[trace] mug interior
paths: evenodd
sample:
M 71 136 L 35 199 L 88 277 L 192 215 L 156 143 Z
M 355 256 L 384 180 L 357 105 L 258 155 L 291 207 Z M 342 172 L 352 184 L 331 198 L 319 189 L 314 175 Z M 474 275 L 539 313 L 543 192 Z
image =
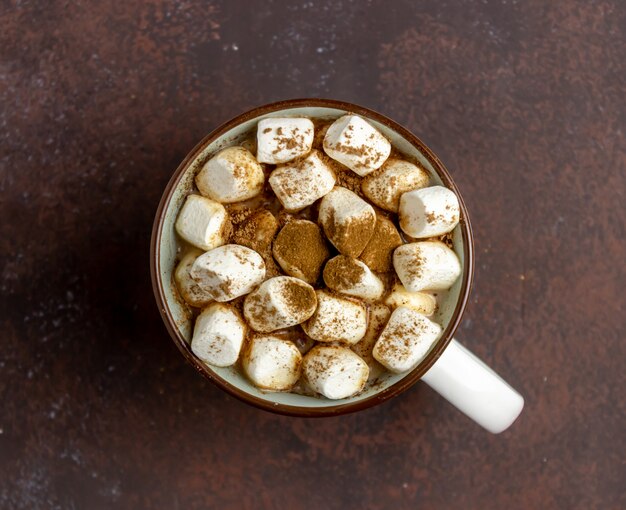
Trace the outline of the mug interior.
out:
M 161 312 L 173 338 L 182 353 L 200 372 L 234 395 L 260 407 L 288 414 L 331 414 L 366 407 L 401 392 L 418 380 L 434 362 L 450 340 L 459 321 L 469 292 L 472 269 L 471 233 L 465 207 L 455 185 L 437 158 L 413 135 L 383 116 L 354 105 L 302 106 L 281 107 L 279 103 L 249 112 L 217 129 L 197 146 L 183 162 L 170 182 L 161 202 L 155 223 L 152 259 L 155 289 Z M 290 393 L 265 392 L 257 388 L 235 367 L 220 368 L 206 365 L 193 355 L 190 346 L 193 324 L 189 310 L 179 297 L 174 282 L 173 273 L 178 256 L 178 242 L 174 227 L 176 218 L 186 196 L 193 189 L 193 178 L 200 167 L 215 153 L 223 148 L 237 144 L 254 134 L 257 122 L 263 118 L 281 116 L 304 116 L 312 118 L 336 118 L 348 112 L 356 113 L 364 117 L 386 136 L 397 149 L 410 158 L 416 158 L 431 175 L 431 184 L 440 184 L 455 190 L 461 203 L 461 221 L 452 233 L 453 248 L 460 259 L 463 272 L 451 289 L 440 296 L 438 312 L 432 318 L 443 327 L 444 332 L 421 363 L 412 371 L 401 374 L 383 373 L 377 382 L 356 396 L 338 401 Z M 330 102 L 321 100 L 310 100 L 310 102 Z

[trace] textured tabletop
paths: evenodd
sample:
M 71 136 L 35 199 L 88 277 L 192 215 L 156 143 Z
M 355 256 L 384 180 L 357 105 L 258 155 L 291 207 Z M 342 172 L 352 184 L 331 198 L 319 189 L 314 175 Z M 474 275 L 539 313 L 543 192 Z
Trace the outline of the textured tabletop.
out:
M 626 219 L 626 8 L 622 1 L 320 1 L 49 2 L 4 1 L 0 6 L 0 499 L 1 509 L 258 509 L 617 509 L 626 507 L 625 299 Z M 149 237 L 154 214 L 166 181 L 186 153 L 215 126 L 249 108 L 275 100 L 308 96 L 342 99 L 373 108 L 407 126 L 433 148 L 453 174 L 469 208 L 476 238 L 476 283 L 458 338 L 508 379 L 526 398 L 526 410 L 512 428 L 496 437 L 480 429 L 423 384 L 376 408 L 344 417 L 316 420 L 281 417 L 248 407 L 214 387 L 185 364 L 165 330 L 154 301 L 149 274 Z

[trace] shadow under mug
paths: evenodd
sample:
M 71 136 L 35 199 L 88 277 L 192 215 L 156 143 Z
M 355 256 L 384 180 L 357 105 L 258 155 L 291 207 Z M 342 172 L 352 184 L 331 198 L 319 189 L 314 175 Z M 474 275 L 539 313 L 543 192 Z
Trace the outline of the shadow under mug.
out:
M 474 271 L 473 237 L 467 210 L 457 187 L 443 164 L 421 140 L 399 124 L 376 112 L 354 104 L 326 99 L 295 99 L 270 104 L 253 109 L 223 124 L 203 139 L 187 156 L 175 171 L 164 192 L 157 210 L 152 232 L 150 262 L 153 287 L 159 309 L 171 337 L 187 361 L 206 378 L 239 399 L 263 409 L 294 416 L 333 416 L 368 408 L 400 394 L 421 379 L 469 417 L 491 432 L 498 433 L 509 427 L 522 411 L 524 399 L 491 369 L 453 338 L 469 297 Z M 461 217 L 459 224 L 452 233 L 453 246 L 461 262 L 462 274 L 440 304 L 435 321 L 442 325 L 444 332 L 422 361 L 411 371 L 401 374 L 384 373 L 376 384 L 353 397 L 337 401 L 290 393 L 268 392 L 256 388 L 237 370 L 231 367 L 221 368 L 209 366 L 194 355 L 190 347 L 193 324 L 189 311 L 179 298 L 173 280 L 178 245 L 174 224 L 185 197 L 192 188 L 194 175 L 210 156 L 222 148 L 240 143 L 254 133 L 259 119 L 276 116 L 304 116 L 312 118 L 335 118 L 349 112 L 362 116 L 383 133 L 400 152 L 419 161 L 430 174 L 432 183 L 443 185 L 453 190 L 459 198 Z

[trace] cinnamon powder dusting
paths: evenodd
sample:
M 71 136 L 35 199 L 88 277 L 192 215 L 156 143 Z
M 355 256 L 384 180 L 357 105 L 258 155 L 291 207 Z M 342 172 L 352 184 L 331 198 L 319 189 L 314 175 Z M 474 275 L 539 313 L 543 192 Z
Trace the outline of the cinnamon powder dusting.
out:
M 388 272 L 393 271 L 393 265 L 392 256 L 395 249 L 403 244 L 402 240 L 398 231 L 392 221 L 378 214 L 376 223 L 372 237 L 361 254 L 360 259 L 372 270 L 376 272 Z
M 234 214 L 238 215 L 237 219 L 244 218 L 233 230 L 231 238 L 232 243 L 245 246 L 259 253 L 265 262 L 266 270 L 266 275 L 269 277 L 280 275 L 280 270 L 273 260 L 271 251 L 272 243 L 278 230 L 278 222 L 272 213 L 264 208 L 253 212 L 246 210 L 239 211 L 236 213 L 231 213 L 231 219 Z
M 348 255 L 356 258 L 360 255 L 371 238 L 374 231 L 375 223 L 373 216 L 365 215 L 352 217 L 347 220 L 339 222 L 336 218 L 336 212 L 331 206 L 328 210 L 328 219 L 325 230 L 328 237 L 342 254 Z
M 365 275 L 365 269 L 356 262 L 356 260 L 344 255 L 338 255 L 329 261 L 326 265 L 323 272 L 324 281 L 329 288 L 336 290 L 348 289 L 360 283 Z
M 315 293 L 313 289 L 302 284 L 293 281 L 289 281 L 284 284 L 282 291 L 283 298 L 288 307 L 293 314 L 298 316 L 314 310 L 317 301 Z
M 322 266 L 329 257 L 330 253 L 320 229 L 315 223 L 305 220 L 292 220 L 285 225 L 276 238 L 273 245 L 273 252 L 276 259 L 287 274 L 301 278 L 308 283 L 314 284 L 319 278 Z

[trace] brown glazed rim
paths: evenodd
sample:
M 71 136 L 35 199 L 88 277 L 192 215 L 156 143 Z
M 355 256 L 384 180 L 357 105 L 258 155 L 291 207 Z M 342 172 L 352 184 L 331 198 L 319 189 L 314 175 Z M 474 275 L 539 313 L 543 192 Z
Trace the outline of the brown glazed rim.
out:
M 335 416 L 366 409 L 402 393 L 418 381 L 438 359 L 451 340 L 459 324 L 469 298 L 474 273 L 474 252 L 473 237 L 467 210 L 458 189 L 444 165 L 424 143 L 407 129 L 383 115 L 370 109 L 347 102 L 325 99 L 310 98 L 280 101 L 255 108 L 226 122 L 207 135 L 185 158 L 173 174 L 164 191 L 157 210 L 152 232 L 150 251 L 150 266 L 153 289 L 161 315 L 171 337 L 178 348 L 189 363 L 206 378 L 235 397 L 258 408 L 285 415 L 308 417 Z M 263 115 L 287 109 L 304 107 L 327 107 L 357 114 L 385 125 L 400 135 L 417 148 L 429 161 L 445 185 L 453 190 L 459 198 L 461 213 L 460 225 L 463 239 L 464 260 L 463 279 L 459 298 L 450 321 L 440 340 L 419 365 L 395 384 L 363 400 L 342 404 L 332 404 L 322 407 L 293 406 L 264 400 L 248 393 L 227 382 L 196 358 L 179 331 L 164 294 L 163 283 L 159 270 L 160 258 L 159 246 L 165 217 L 164 213 L 181 178 L 188 166 L 205 147 L 241 123 Z

